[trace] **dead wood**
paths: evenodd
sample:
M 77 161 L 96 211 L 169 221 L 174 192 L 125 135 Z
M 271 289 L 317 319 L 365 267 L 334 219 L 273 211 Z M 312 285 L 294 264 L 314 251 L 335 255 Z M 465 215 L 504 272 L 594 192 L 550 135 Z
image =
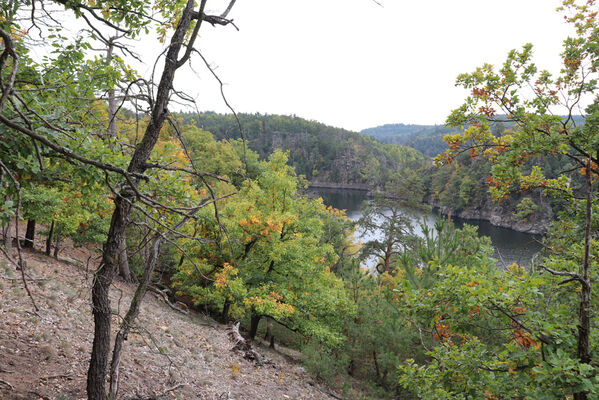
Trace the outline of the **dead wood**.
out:
M 242 336 L 239 331 L 239 327 L 240 323 L 238 322 L 231 326 L 227 329 L 227 333 L 230 339 L 234 344 L 232 351 L 238 352 L 240 354 L 246 359 L 254 362 L 258 366 L 268 364 L 272 364 L 272 359 L 263 356 L 257 352 L 253 349 L 251 343 Z
M 134 395 L 127 397 L 128 400 L 158 400 L 162 398 L 167 395 L 167 394 L 176 390 L 185 385 L 186 384 L 180 383 L 159 393 L 153 394 L 138 393 Z

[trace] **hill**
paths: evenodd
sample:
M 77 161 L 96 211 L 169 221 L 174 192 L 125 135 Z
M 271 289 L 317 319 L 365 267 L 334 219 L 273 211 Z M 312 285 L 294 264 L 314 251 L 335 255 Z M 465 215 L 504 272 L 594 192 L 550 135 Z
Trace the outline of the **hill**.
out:
M 277 148 L 290 151 L 289 161 L 298 174 L 304 175 L 311 183 L 329 183 L 344 186 L 366 187 L 373 188 L 388 180 L 388 175 L 396 170 L 418 166 L 429 163 L 421 153 L 409 147 L 385 144 L 370 137 L 358 133 L 293 116 L 288 116 L 261 114 L 238 114 L 250 149 L 258 153 L 260 159 L 265 159 Z M 177 114 L 184 125 L 192 124 L 213 134 L 216 140 L 240 138 L 238 123 L 233 115 L 207 112 L 200 114 Z
M 447 149 L 447 144 L 442 140 L 445 135 L 456 132 L 456 130 L 442 125 L 425 125 L 403 124 L 388 124 L 372 128 L 365 129 L 360 132 L 366 135 L 370 136 L 382 142 L 386 143 L 407 146 L 411 147 L 430 157 L 433 157 Z
M 274 363 L 260 367 L 232 351 L 233 344 L 227 335 L 227 327 L 199 313 L 179 314 L 167 306 L 160 296 L 148 292 L 142 307 L 142 313 L 127 341 L 121 367 L 120 399 L 160 399 L 164 398 L 211 399 L 290 399 L 299 398 L 324 400 L 333 398 L 327 389 L 319 387 L 295 360 L 299 357 L 294 351 L 279 347 L 277 351 L 259 347 L 258 351 L 272 359 Z M 89 300 L 90 288 L 93 275 L 89 273 L 95 267 L 76 260 L 91 260 L 92 253 L 70 248 L 68 261 L 50 258 L 35 250 L 24 252 L 31 291 L 40 311 L 34 312 L 18 274 L 4 256 L 0 256 L 0 314 L 3 322 L 0 329 L 0 398 L 17 400 L 42 399 L 71 400 L 85 398 L 85 383 L 93 331 Z M 115 328 L 119 326 L 117 316 L 124 314 L 136 287 L 118 281 L 110 294 L 115 315 Z
M 372 137 L 384 143 L 408 146 L 413 148 L 430 157 L 433 157 L 448 149 L 447 144 L 442 140 L 445 135 L 458 133 L 458 129 L 442 125 L 422 125 L 397 123 L 395 124 L 387 124 L 362 130 L 361 133 Z M 497 135 L 502 134 L 505 129 L 513 128 L 514 122 L 495 122 L 492 127 L 493 132 Z M 579 125 L 584 123 L 584 117 L 579 115 L 575 115 L 571 118 L 574 124 Z M 506 119 L 506 115 L 498 115 L 497 119 L 502 120 Z

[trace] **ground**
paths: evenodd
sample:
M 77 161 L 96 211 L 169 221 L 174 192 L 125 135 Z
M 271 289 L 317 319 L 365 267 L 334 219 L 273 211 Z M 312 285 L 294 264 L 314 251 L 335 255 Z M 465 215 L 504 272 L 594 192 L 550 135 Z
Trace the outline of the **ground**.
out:
M 90 291 L 95 262 L 86 250 L 72 250 L 60 261 L 46 256 L 37 249 L 23 252 L 27 265 L 28 284 L 39 311 L 36 312 L 20 278 L 20 273 L 4 256 L 0 256 L 0 399 L 75 400 L 86 398 L 85 385 L 93 332 L 93 322 L 90 307 Z M 199 313 L 181 314 L 174 311 L 157 295 L 149 292 L 145 297 L 139 320 L 126 342 L 121 369 L 119 399 L 140 399 L 165 394 L 157 399 L 330 399 L 339 397 L 316 383 L 303 369 L 289 349 L 273 351 L 261 346 L 256 350 L 273 359 L 272 365 L 256 366 L 231 350 L 233 345 L 226 333 L 226 327 Z M 113 324 L 114 331 L 118 327 L 119 315 L 124 315 L 134 290 L 132 285 L 117 281 L 111 291 L 111 305 L 115 313 Z

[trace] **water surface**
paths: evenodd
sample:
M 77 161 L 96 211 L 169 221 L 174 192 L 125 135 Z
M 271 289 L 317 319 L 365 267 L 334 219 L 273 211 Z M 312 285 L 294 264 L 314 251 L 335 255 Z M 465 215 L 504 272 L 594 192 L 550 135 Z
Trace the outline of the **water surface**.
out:
M 490 222 L 481 220 L 465 220 L 453 217 L 453 221 L 457 227 L 462 227 L 465 223 L 478 227 L 479 234 L 490 238 L 495 250 L 494 256 L 497 260 L 498 266 L 504 267 L 515 262 L 524 266 L 529 266 L 534 255 L 540 251 L 542 247 L 540 243 L 541 236 L 518 232 L 510 229 L 494 226 Z M 322 197 L 324 204 L 340 209 L 346 210 L 346 215 L 356 222 L 362 215 L 360 209 L 363 202 L 368 200 L 366 192 L 356 190 L 311 188 L 308 195 Z M 434 211 L 429 213 L 417 213 L 419 221 L 424 217 L 428 226 L 433 226 L 437 218 L 448 218 Z M 362 241 L 368 241 L 381 235 L 381 231 L 370 233 L 358 239 Z M 419 229 L 415 229 L 418 234 Z

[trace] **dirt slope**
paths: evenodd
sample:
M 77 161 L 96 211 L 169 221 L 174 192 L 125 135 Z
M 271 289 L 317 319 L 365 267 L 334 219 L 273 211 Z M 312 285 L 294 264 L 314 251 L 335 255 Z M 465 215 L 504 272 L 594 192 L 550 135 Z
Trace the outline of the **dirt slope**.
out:
M 278 353 L 262 348 L 257 349 L 275 361 L 272 365 L 257 367 L 231 351 L 233 345 L 226 334 L 225 327 L 200 314 L 187 316 L 174 312 L 155 294 L 147 293 L 137 326 L 129 336 L 121 365 L 120 398 L 135 399 L 166 393 L 156 398 L 175 399 L 333 399 L 324 389 L 318 387 L 299 365 Z M 83 263 L 60 262 L 35 251 L 27 251 L 25 255 L 28 276 L 37 280 L 28 282 L 34 298 L 40 310 L 36 313 L 13 266 L 0 254 L 0 390 L 0 399 L 40 399 L 73 400 L 86 398 L 85 383 L 92 338 L 93 324 L 90 308 L 90 290 L 93 267 L 92 261 L 87 269 Z M 123 316 L 135 288 L 118 281 L 111 291 L 112 309 Z M 87 260 L 85 252 L 67 254 L 79 260 Z M 118 325 L 119 316 L 114 315 L 113 327 Z

